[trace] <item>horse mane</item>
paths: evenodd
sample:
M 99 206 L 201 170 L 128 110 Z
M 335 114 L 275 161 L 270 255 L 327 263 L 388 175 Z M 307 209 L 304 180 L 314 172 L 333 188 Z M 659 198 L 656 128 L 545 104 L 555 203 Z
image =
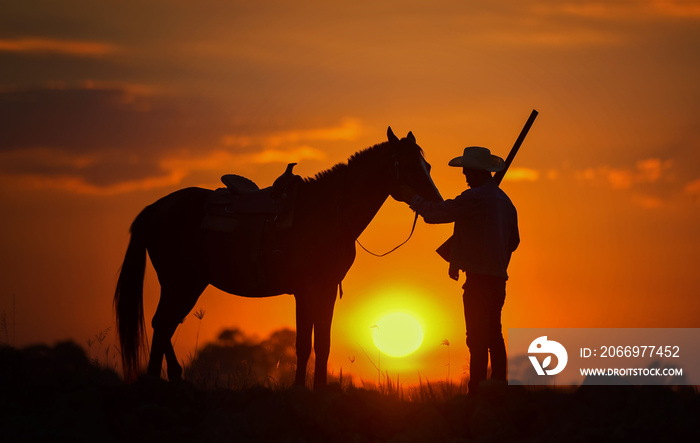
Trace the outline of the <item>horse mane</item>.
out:
M 349 158 L 347 162 L 341 162 L 326 170 L 319 172 L 313 177 L 308 177 L 304 179 L 304 183 L 313 184 L 325 184 L 343 178 L 348 168 L 362 167 L 370 162 L 378 155 L 385 152 L 388 148 L 390 142 L 383 142 L 356 152 Z
M 389 155 L 390 142 L 383 142 L 359 151 L 351 155 L 347 162 L 342 162 L 337 164 L 326 170 L 319 172 L 313 177 L 308 177 L 303 180 L 303 183 L 315 188 L 316 186 L 323 187 L 336 183 L 338 181 L 344 180 L 347 170 L 351 168 L 357 168 L 362 169 L 367 165 L 371 165 L 375 161 L 377 156 Z M 423 149 L 416 145 L 422 157 L 424 154 Z
M 348 168 L 348 163 L 339 163 L 326 170 L 322 171 L 318 173 L 313 177 L 308 177 L 304 179 L 304 183 L 312 184 L 317 183 L 326 182 L 331 180 L 335 177 L 343 174 Z
M 339 163 L 330 168 L 318 173 L 313 177 L 308 177 L 304 179 L 304 183 L 313 184 L 324 184 L 343 178 L 348 168 L 360 168 L 372 163 L 375 158 L 379 155 L 386 154 L 389 147 L 389 142 L 383 142 L 358 151 L 350 156 L 347 162 Z

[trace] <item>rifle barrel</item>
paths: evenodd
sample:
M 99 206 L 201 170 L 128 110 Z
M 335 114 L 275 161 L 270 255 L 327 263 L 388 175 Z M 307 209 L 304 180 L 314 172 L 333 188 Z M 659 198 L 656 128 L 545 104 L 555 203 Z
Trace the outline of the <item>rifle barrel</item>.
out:
M 538 115 L 538 111 L 533 109 L 526 123 L 520 133 L 507 157 L 505 161 L 505 168 L 502 170 L 494 174 L 494 178 L 498 184 L 500 184 L 524 140 L 528 133 L 534 121 Z

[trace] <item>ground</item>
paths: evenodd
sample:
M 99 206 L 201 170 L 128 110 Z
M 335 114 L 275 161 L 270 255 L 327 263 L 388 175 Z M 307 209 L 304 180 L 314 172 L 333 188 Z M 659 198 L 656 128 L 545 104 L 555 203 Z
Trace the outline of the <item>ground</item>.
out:
M 398 395 L 333 385 L 320 393 L 297 387 L 272 389 L 258 386 L 236 389 L 199 387 L 187 381 L 173 383 L 158 379 L 142 378 L 128 386 L 112 370 L 92 364 L 81 347 L 71 343 L 64 343 L 52 347 L 40 346 L 19 350 L 10 347 L 0 348 L 0 425 L 2 440 L 8 442 L 38 441 L 171 442 L 277 441 L 292 442 L 401 442 L 582 441 L 697 441 L 700 437 L 700 396 L 694 386 L 678 389 L 650 386 L 585 386 L 569 392 L 546 389 L 533 390 L 520 386 L 490 385 L 477 395 L 437 396 L 425 386 L 421 396 L 408 400 Z

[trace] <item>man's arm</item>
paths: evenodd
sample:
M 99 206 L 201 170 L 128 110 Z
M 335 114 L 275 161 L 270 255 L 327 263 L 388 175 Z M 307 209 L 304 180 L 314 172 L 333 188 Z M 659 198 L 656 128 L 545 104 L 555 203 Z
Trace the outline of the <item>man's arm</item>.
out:
M 410 207 L 424 218 L 425 222 L 433 224 L 448 223 L 454 222 L 468 210 L 469 203 L 469 199 L 462 194 L 454 199 L 449 199 L 442 202 L 435 202 L 426 200 L 415 194 L 410 202 Z
M 515 212 L 514 217 L 514 224 L 512 230 L 511 245 L 510 243 L 511 252 L 514 252 L 516 250 L 520 243 L 519 229 L 518 222 L 517 212 Z

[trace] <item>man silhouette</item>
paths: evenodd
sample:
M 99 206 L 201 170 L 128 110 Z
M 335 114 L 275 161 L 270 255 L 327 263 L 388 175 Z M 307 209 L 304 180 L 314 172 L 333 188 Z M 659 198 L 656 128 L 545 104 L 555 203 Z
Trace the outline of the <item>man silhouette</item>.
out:
M 492 371 L 491 378 L 495 380 L 506 380 L 506 354 L 501 323 L 501 311 L 504 304 L 506 282 L 508 278 L 507 269 L 512 253 L 520 242 L 516 210 L 510 199 L 498 186 L 491 174 L 505 168 L 504 160 L 492 154 L 487 148 L 473 146 L 465 148 L 462 156 L 451 159 L 449 166 L 462 168 L 469 188 L 454 199 L 438 202 L 426 201 L 405 185 L 394 198 L 407 203 L 429 223 L 454 223 L 454 234 L 451 242 L 449 276 L 458 281 L 459 269 L 466 273 L 463 298 L 467 343 L 470 353 L 470 370 L 469 393 L 475 393 L 479 383 L 486 379 L 488 363 L 490 353 Z

